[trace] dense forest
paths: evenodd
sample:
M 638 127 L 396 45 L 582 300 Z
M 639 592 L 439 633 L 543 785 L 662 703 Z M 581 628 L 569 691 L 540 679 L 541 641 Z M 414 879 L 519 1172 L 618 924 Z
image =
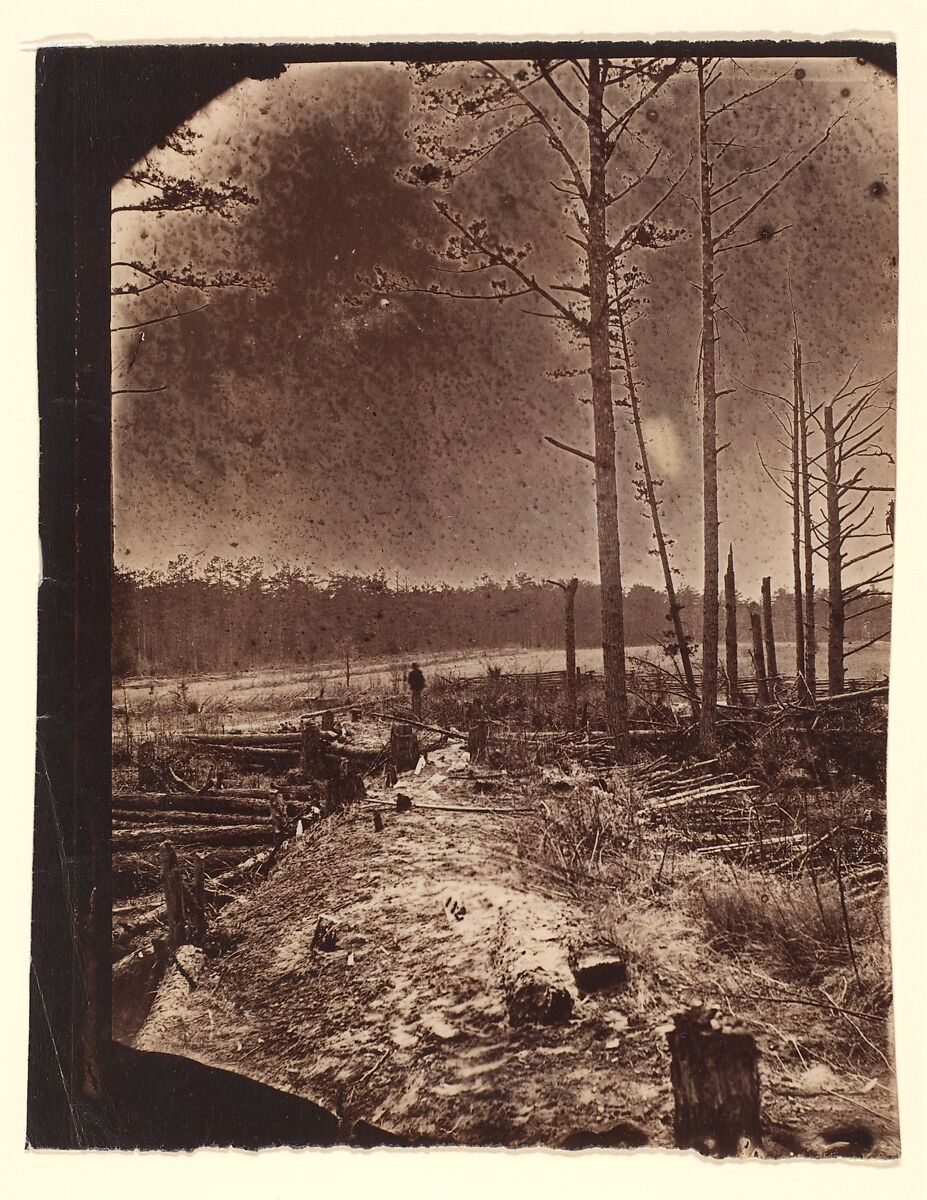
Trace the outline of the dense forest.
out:
M 230 672 L 268 666 L 320 662 L 350 654 L 352 658 L 511 646 L 560 647 L 563 636 L 563 594 L 560 589 L 520 574 L 504 584 L 485 577 L 473 586 L 398 586 L 384 575 L 319 577 L 287 563 L 270 572 L 259 558 L 213 559 L 202 567 L 181 555 L 162 572 L 116 572 L 113 583 L 113 673 L 121 678 L 154 674 Z M 637 583 L 624 594 L 627 645 L 673 645 L 665 593 Z M 576 634 L 579 647 L 601 646 L 599 585 L 582 581 L 576 595 Z M 786 588 L 773 593 L 773 620 L 777 639 L 789 641 L 794 633 L 793 598 Z M 701 596 L 683 586 L 677 593 L 689 637 L 701 624 Z M 878 617 L 863 616 L 853 624 L 852 641 L 864 641 L 878 633 Z M 751 601 L 740 596 L 738 618 L 741 641 L 749 641 Z M 827 622 L 826 592 L 820 591 L 817 600 L 819 628 Z

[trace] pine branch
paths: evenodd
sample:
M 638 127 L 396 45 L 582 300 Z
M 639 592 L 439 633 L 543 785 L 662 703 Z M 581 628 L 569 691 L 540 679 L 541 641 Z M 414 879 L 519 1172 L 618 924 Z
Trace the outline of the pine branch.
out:
M 717 247 L 738 228 L 802 165 L 828 140 L 833 130 L 845 117 L 847 113 L 842 113 L 836 120 L 829 125 L 822 136 L 810 147 L 796 159 L 794 163 L 778 176 L 747 209 L 721 232 L 714 237 L 714 243 Z
M 594 455 L 564 443 L 548 435 L 544 435 L 544 440 L 553 446 L 587 461 L 595 465 L 596 459 Z

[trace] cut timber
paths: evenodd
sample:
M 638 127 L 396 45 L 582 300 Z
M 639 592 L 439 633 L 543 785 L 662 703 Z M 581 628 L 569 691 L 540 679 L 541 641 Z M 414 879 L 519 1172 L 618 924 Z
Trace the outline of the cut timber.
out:
M 120 850 L 113 846 L 112 863 L 113 890 L 117 898 L 139 897 L 161 888 L 161 877 L 156 844 Z M 212 848 L 207 844 L 197 848 L 204 858 L 204 864 L 208 875 L 216 876 L 220 873 L 234 870 L 270 846 L 270 837 L 259 843 Z M 160 838 L 173 837 L 174 831 L 161 831 Z
M 887 698 L 889 693 L 888 683 L 871 688 L 837 694 L 818 697 L 818 704 L 824 706 L 883 698 Z
M 267 813 L 266 799 L 272 794 L 270 790 L 256 790 L 245 797 L 240 794 L 218 793 L 212 796 L 192 796 L 187 794 L 157 793 L 114 793 L 112 799 L 113 808 L 128 811 L 164 813 L 179 812 L 195 812 L 221 814 L 232 813 L 265 817 Z
M 533 913 L 507 906 L 500 914 L 495 956 L 510 1023 L 514 1026 L 529 1024 L 563 1024 L 570 1021 L 578 994 L 569 962 L 569 952 L 558 932 L 535 917 Z
M 363 779 L 360 775 L 349 771 L 349 765 L 346 759 L 342 759 L 335 777 L 329 780 L 327 785 L 328 799 L 327 812 L 339 811 L 349 804 L 364 798 L 366 791 Z
M 194 943 L 201 947 L 205 941 L 207 926 L 205 892 L 205 866 L 203 856 L 194 853 L 192 864 L 192 883 L 189 894 L 188 903 Z
M 745 1142 L 759 1148 L 762 1138 L 760 1103 L 759 1055 L 754 1038 L 737 1021 L 722 1017 L 715 1008 L 700 1006 L 675 1015 L 675 1027 L 668 1037 L 672 1057 L 671 1076 L 675 1107 L 674 1129 L 676 1146 L 683 1149 L 692 1148 L 720 1157 L 736 1156 Z
M 256 813 L 216 813 L 188 812 L 176 809 L 164 810 L 136 810 L 114 806 L 112 813 L 114 824 L 121 822 L 136 827 L 154 823 L 182 826 L 188 825 L 201 826 L 243 825 L 253 824 Z M 263 813 L 266 814 L 266 804 Z
M 402 772 L 414 769 L 421 755 L 421 748 L 416 734 L 409 723 L 397 723 L 391 727 L 390 736 L 390 759 L 398 772 Z
M 489 726 L 488 722 L 480 719 L 472 724 L 468 734 L 467 747 L 471 762 L 479 762 L 485 758 L 488 738 Z
M 171 828 L 170 836 L 175 845 L 192 846 L 243 846 L 272 841 L 273 832 L 270 823 L 266 821 L 262 824 L 197 828 Z M 146 848 L 157 848 L 164 839 L 166 831 L 162 828 L 154 827 L 137 831 L 120 829 L 112 833 L 112 847 L 114 852 Z
M 351 773 L 363 772 L 375 764 L 381 753 L 378 749 L 358 749 L 329 739 L 313 724 L 307 722 L 303 729 L 299 763 L 304 779 L 330 780 L 341 773 L 340 761 L 347 761 Z
M 571 965 L 576 984 L 581 993 L 589 993 L 614 990 L 624 987 L 628 981 L 628 972 L 625 960 L 609 952 L 587 951 L 573 958 Z
M 208 745 L 204 747 L 215 753 L 230 754 L 246 760 L 261 763 L 281 765 L 289 765 L 297 761 L 299 752 L 299 746 L 239 745 L 232 743 L 217 745 Z
M 396 714 L 372 712 L 368 714 L 370 718 L 395 722 L 399 720 L 410 726 L 466 742 L 467 735 L 458 731 L 430 725 L 405 717 L 399 718 Z
M 329 916 L 323 914 L 318 917 L 311 944 L 311 949 L 330 953 L 337 949 L 338 929 L 336 922 Z
M 160 853 L 161 871 L 165 900 L 168 949 L 172 951 L 184 943 L 186 936 L 183 883 L 176 852 L 171 843 L 165 841 L 161 844 Z
M 200 745 L 216 747 L 227 745 L 242 747 L 253 746 L 277 748 L 282 747 L 299 747 L 301 740 L 301 734 L 297 732 L 281 733 L 216 734 L 189 735 L 185 740 Z

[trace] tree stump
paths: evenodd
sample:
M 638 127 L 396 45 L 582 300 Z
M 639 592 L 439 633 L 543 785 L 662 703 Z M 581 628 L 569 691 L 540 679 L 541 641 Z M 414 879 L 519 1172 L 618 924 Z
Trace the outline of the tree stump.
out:
M 151 741 L 140 742 L 138 747 L 137 772 L 138 790 L 143 791 L 160 791 L 162 786 L 161 771 L 155 757 L 155 743 Z
M 488 740 L 489 724 L 484 720 L 478 720 L 471 724 L 468 733 L 467 747 L 471 762 L 481 761 L 485 758 Z
M 397 723 L 392 725 L 390 735 L 390 759 L 398 773 L 413 769 L 421 756 L 421 752 L 417 734 L 408 723 Z
M 320 723 L 320 729 L 323 731 L 334 731 L 335 727 L 335 718 L 334 714 L 330 709 L 321 714 Z
M 399 793 L 396 797 L 396 812 L 409 812 L 412 808 L 412 799 L 407 795 Z
M 267 798 L 270 815 L 274 830 L 275 840 L 281 842 L 285 839 L 290 831 L 291 824 L 289 820 L 286 801 L 281 793 L 275 793 Z
M 317 727 L 311 722 L 306 722 L 303 727 L 300 754 L 300 769 L 305 780 L 327 778 L 327 764 L 325 763 L 324 742 Z
M 337 949 L 337 925 L 333 919 L 325 914 L 321 914 L 318 919 L 312 939 L 311 949 L 330 953 Z
M 759 1053 L 754 1039 L 739 1021 L 721 1015 L 716 1008 L 700 1006 L 675 1015 L 675 1028 L 667 1035 L 672 1056 L 671 1077 L 675 1106 L 674 1127 L 676 1147 L 683 1149 L 695 1148 L 704 1153 L 722 1157 L 737 1156 L 746 1143 L 757 1149 L 762 1141 L 759 1070 Z
M 165 898 L 166 911 L 167 945 L 168 951 L 172 952 L 186 941 L 186 927 L 183 892 L 183 883 L 176 852 L 170 842 L 165 841 L 161 845 L 160 852 L 162 881 Z
M 373 815 L 373 826 L 375 831 L 379 833 L 384 831 L 384 825 L 381 813 L 379 811 L 375 811 Z
M 205 860 L 200 854 L 194 854 L 192 862 L 193 870 L 189 905 L 193 940 L 195 945 L 202 946 L 205 940 L 207 931 L 205 892 Z
M 364 797 L 366 792 L 362 777 L 358 774 L 350 772 L 348 761 L 342 758 L 338 764 L 337 773 L 328 783 L 328 808 L 330 812 L 339 811 L 349 804 Z

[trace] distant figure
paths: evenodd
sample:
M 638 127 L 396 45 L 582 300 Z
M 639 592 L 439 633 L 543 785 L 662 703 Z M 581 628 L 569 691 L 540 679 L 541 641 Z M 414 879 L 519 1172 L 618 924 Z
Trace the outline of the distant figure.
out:
M 411 691 L 413 714 L 417 720 L 421 720 L 422 710 L 422 693 L 426 685 L 424 676 L 418 664 L 413 662 L 406 681 Z

